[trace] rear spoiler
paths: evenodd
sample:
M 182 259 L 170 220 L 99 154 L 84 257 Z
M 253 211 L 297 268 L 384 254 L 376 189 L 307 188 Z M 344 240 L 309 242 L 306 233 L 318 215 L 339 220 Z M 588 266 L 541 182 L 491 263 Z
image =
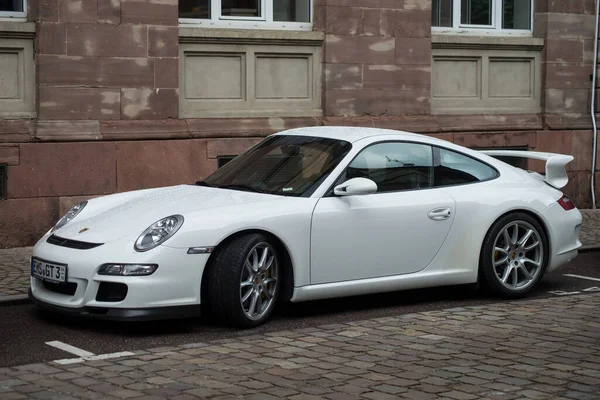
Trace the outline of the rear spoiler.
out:
M 545 175 L 542 179 L 555 188 L 560 189 L 567 185 L 569 179 L 566 170 L 566 165 L 570 162 L 574 160 L 574 157 L 569 155 L 541 152 L 537 152 L 514 150 L 480 150 L 480 152 L 493 157 L 497 156 L 523 158 L 540 160 L 545 161 Z

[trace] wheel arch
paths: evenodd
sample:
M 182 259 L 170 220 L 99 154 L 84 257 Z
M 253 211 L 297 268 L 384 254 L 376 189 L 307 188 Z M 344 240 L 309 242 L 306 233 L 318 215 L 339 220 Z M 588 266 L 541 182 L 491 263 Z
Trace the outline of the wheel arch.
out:
M 546 237 L 548 251 L 548 255 L 552 254 L 552 243 L 549 229 L 546 221 L 541 217 L 539 213 L 526 208 L 515 208 L 504 212 L 496 217 L 489 225 L 489 226 L 481 240 L 479 251 L 477 274 L 477 283 L 480 284 L 481 274 L 481 258 L 483 250 L 485 239 L 494 225 L 501 219 L 511 214 L 518 213 L 523 213 L 528 215 L 538 222 L 542 228 L 543 233 Z M 548 258 L 548 262 L 550 261 Z
M 229 243 L 239 237 L 251 234 L 261 234 L 267 237 L 275 247 L 280 256 L 280 260 L 282 264 L 283 280 L 279 300 L 283 300 L 288 301 L 293 296 L 294 282 L 294 268 L 289 249 L 282 239 L 274 233 L 261 229 L 247 229 L 232 233 L 215 246 L 208 259 L 202 275 L 201 286 L 201 303 L 205 303 L 205 285 L 208 283 L 206 277 L 210 268 L 212 267 L 212 263 L 219 251 L 225 247 Z

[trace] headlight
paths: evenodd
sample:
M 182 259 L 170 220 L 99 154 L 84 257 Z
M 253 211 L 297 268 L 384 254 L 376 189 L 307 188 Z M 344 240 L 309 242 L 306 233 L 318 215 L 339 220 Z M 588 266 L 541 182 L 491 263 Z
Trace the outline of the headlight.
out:
M 155 272 L 159 265 L 153 264 L 104 264 L 99 268 L 98 273 L 100 275 L 125 276 L 145 276 L 150 275 Z
M 174 215 L 162 219 L 154 223 L 141 234 L 136 241 L 134 247 L 136 251 L 141 252 L 149 250 L 161 244 L 177 232 L 177 231 L 182 225 L 185 219 L 180 215 Z
M 56 224 L 51 230 L 51 232 L 53 232 L 58 229 L 62 227 L 68 223 L 72 220 L 84 209 L 87 204 L 87 201 L 83 201 L 75 206 L 64 215 Z

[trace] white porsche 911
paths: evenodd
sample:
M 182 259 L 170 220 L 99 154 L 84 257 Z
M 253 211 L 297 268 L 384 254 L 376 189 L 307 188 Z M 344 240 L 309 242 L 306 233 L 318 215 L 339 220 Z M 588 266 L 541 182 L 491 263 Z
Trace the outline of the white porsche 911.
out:
M 31 268 L 30 300 L 39 306 L 59 312 L 95 318 L 141 320 L 200 315 L 201 306 L 229 326 L 254 327 L 268 320 L 277 301 L 302 301 L 435 286 L 480 283 L 501 297 L 516 298 L 531 292 L 543 275 L 569 262 L 578 254 L 581 213 L 560 190 L 568 181 L 566 166 L 574 157 L 567 155 L 508 150 L 478 151 L 426 136 L 391 130 L 348 127 L 313 127 L 288 130 L 270 136 L 197 183 L 119 193 L 84 201 L 69 211 L 34 247 Z M 518 157 L 542 160 L 545 164 L 545 175 L 510 166 L 496 157 Z

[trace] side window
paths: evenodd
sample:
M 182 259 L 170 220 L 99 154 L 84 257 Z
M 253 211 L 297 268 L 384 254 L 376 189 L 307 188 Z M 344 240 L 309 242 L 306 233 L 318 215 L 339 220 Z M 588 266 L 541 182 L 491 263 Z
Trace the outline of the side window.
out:
M 398 142 L 389 142 L 370 146 L 360 152 L 347 168 L 345 180 L 358 177 L 363 177 L 373 180 L 378 186 L 378 192 L 385 192 L 425 188 L 430 188 L 433 183 L 433 158 L 431 146 L 426 145 Z
M 458 153 L 449 150 L 434 148 L 434 186 L 441 186 L 456 185 L 483 181 L 491 179 L 496 176 L 496 171 L 492 168 L 474 159 Z

